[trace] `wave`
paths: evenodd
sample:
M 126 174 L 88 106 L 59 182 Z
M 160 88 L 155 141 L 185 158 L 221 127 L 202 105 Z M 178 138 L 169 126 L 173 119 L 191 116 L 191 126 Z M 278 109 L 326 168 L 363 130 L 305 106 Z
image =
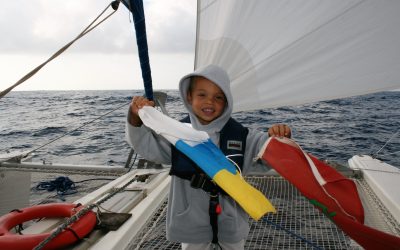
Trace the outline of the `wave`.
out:
M 0 151 L 22 148 L 35 148 L 50 141 L 50 140 L 84 124 L 117 107 L 127 103 L 122 107 L 103 119 L 70 134 L 47 148 L 53 152 L 49 155 L 44 151 L 35 156 L 38 159 L 50 157 L 53 162 L 66 160 L 70 163 L 103 164 L 124 165 L 126 159 L 130 149 L 125 140 L 125 121 L 131 95 L 144 95 L 141 91 L 34 91 L 12 92 L 3 100 L 0 110 Z M 346 165 L 349 158 L 356 154 L 367 154 L 374 153 L 380 149 L 400 127 L 400 92 L 392 91 L 342 99 L 325 101 L 296 106 L 275 108 L 236 113 L 232 116 L 246 126 L 264 131 L 274 123 L 287 123 L 292 127 L 294 139 L 309 152 L 320 158 Z M 169 89 L 166 107 L 172 118 L 179 119 L 185 115 L 185 111 L 181 102 L 178 91 Z M 385 155 L 384 160 L 393 165 L 400 166 L 400 156 L 391 153 L 400 151 L 399 136 L 391 141 L 381 152 Z

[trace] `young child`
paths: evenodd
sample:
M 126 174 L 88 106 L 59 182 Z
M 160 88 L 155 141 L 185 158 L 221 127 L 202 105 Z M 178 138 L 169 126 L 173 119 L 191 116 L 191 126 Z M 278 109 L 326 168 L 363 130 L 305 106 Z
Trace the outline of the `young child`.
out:
M 154 106 L 153 102 L 143 97 L 134 97 L 131 104 L 126 129 L 128 142 L 141 156 L 151 161 L 172 165 L 170 174 L 172 175 L 169 195 L 167 215 L 167 240 L 182 243 L 182 249 L 212 249 L 217 246 L 223 249 L 244 249 L 245 240 L 249 232 L 248 216 L 236 202 L 208 180 L 204 181 L 203 176 L 193 162 L 175 148 L 166 140 L 143 125 L 138 115 L 138 110 L 144 106 Z M 190 122 L 195 129 L 207 132 L 214 143 L 219 146 L 226 155 L 235 155 L 231 158 L 241 167 L 243 175 L 248 173 L 255 164 L 253 160 L 269 136 L 280 136 L 291 137 L 291 131 L 289 127 L 283 124 L 273 125 L 266 133 L 246 128 L 231 118 L 233 105 L 229 77 L 223 69 L 214 65 L 209 65 L 183 77 L 179 85 L 180 94 L 185 107 L 190 115 L 182 122 Z M 217 204 L 222 211 L 217 215 L 210 213 L 212 204 Z

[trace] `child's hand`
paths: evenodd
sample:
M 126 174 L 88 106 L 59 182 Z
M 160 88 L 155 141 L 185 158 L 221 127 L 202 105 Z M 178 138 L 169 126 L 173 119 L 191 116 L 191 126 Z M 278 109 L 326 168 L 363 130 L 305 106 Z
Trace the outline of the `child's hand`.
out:
M 268 134 L 271 138 L 271 136 L 284 137 L 291 138 L 291 131 L 290 127 L 285 124 L 276 124 L 272 125 L 268 130 Z
M 144 97 L 140 96 L 134 96 L 130 105 L 130 113 L 128 118 L 129 122 L 132 126 L 139 127 L 142 125 L 142 122 L 138 114 L 139 109 L 140 109 L 145 106 L 150 106 L 154 107 L 155 106 L 153 101 L 151 101 Z
M 154 107 L 154 102 L 149 100 L 146 98 L 142 96 L 134 96 L 131 103 L 130 108 L 131 106 L 131 111 L 134 115 L 138 115 L 138 110 L 145 106 L 150 106 Z

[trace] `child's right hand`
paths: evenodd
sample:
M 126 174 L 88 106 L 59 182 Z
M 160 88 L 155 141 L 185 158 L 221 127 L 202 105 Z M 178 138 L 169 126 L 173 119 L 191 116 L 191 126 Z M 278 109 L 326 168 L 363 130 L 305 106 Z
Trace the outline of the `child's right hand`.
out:
M 142 122 L 138 114 L 139 109 L 140 109 L 145 106 L 150 106 L 154 107 L 155 106 L 153 101 L 151 101 L 146 98 L 142 96 L 134 96 L 130 105 L 130 110 L 129 119 L 128 117 L 129 122 L 132 126 L 139 127 L 142 125 Z
M 150 106 L 154 107 L 155 106 L 153 101 L 151 101 L 146 98 L 142 96 L 134 96 L 131 103 L 130 108 L 131 106 L 131 113 L 135 114 L 133 115 L 138 115 L 138 110 L 145 106 Z

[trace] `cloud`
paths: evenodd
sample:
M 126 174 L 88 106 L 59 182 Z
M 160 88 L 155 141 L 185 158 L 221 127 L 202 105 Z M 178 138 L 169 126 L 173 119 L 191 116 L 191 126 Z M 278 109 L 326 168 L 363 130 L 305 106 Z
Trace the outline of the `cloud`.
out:
M 148 33 L 150 43 L 154 48 L 155 50 L 165 52 L 193 52 L 195 43 L 196 14 L 196 1 L 192 0 L 159 1 L 154 0 L 149 2 L 146 6 L 149 9 L 145 9 L 147 17 L 146 18 L 149 25 L 148 29 Z
M 4 54 L 21 53 L 52 53 L 74 38 L 112 1 L 108 0 L 50 0 L 14 0 L 5 2 L 0 10 L 0 32 L 4 35 L 0 42 L 0 53 Z M 194 52 L 196 0 L 157 1 L 153 0 L 144 1 L 148 36 L 149 48 L 153 53 Z M 109 19 L 75 44 L 69 51 L 83 53 L 137 53 L 133 24 L 128 10 L 121 4 L 118 11 Z
M 66 44 L 77 36 L 112 0 L 12 0 L 4 3 L 0 9 L 0 31 L 2 35 L 0 42 L 0 65 L 3 70 L 0 79 L 0 90 L 4 90 L 41 63 Z M 137 52 L 134 26 L 128 10 L 124 5 L 120 4 L 119 9 L 113 16 L 69 48 L 67 52 L 47 65 L 26 82 L 20 85 L 16 90 L 35 90 L 100 89 L 129 89 L 142 87 L 140 68 L 137 56 L 132 54 Z M 144 0 L 147 29 L 154 89 L 171 88 L 176 88 L 180 77 L 193 69 L 195 40 L 195 26 L 196 0 Z
M 34 76 L 16 88 L 15 90 L 61 90 L 126 89 L 143 89 L 143 83 L 140 68 L 139 61 L 135 56 L 129 55 L 105 53 L 78 54 L 70 53 L 62 56 L 62 60 L 56 60 L 49 64 L 41 70 Z M 158 53 L 150 56 L 153 84 L 153 89 L 177 89 L 178 83 L 181 77 L 193 70 L 193 54 L 186 53 L 178 54 Z M 3 55 L 0 61 L 0 67 L 2 71 L 0 78 L 0 90 L 3 90 L 10 86 L 35 66 L 43 61 L 43 55 L 24 55 L 14 56 Z

